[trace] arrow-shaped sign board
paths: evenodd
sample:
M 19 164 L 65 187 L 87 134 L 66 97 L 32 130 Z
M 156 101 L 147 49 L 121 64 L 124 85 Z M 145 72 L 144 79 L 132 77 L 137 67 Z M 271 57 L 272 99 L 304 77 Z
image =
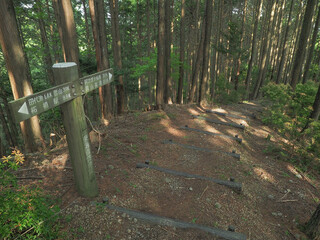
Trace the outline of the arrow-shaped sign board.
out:
M 14 118 L 17 123 L 25 120 L 62 104 L 82 95 L 100 87 L 109 83 L 113 82 L 113 74 L 112 69 L 108 69 L 79 79 L 75 81 L 66 83 L 35 94 L 24 97 L 10 102 L 9 106 Z

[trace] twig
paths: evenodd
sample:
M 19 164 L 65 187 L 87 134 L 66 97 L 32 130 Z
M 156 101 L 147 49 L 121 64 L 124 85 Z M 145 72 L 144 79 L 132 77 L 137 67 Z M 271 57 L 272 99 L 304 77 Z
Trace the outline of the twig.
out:
M 179 236 L 177 234 L 164 228 L 165 227 L 160 226 L 161 229 L 165 230 L 165 231 L 170 233 L 176 236 Z
M 299 200 L 295 199 L 290 199 L 292 200 L 288 199 L 286 200 L 280 200 L 276 202 L 283 202 L 281 203 L 290 202 L 295 202 Z
M 208 184 L 200 196 L 199 198 L 200 200 L 208 188 Z
M 99 143 L 98 149 L 96 154 L 99 154 L 101 146 L 101 132 L 100 132 L 94 128 L 92 123 L 90 119 L 85 115 L 85 117 L 88 121 L 90 123 L 91 127 L 95 133 L 96 131 L 97 135 L 98 133 Z

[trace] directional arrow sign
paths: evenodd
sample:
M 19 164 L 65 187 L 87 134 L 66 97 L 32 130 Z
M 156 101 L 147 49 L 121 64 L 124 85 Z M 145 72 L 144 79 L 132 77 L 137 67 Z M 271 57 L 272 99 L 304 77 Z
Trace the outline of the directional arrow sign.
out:
M 25 120 L 62 104 L 82 95 L 113 81 L 113 77 L 112 68 L 107 70 L 103 71 L 84 77 L 72 82 L 65 83 L 41 92 L 21 98 L 10 102 L 9 106 L 14 118 L 17 123 Z

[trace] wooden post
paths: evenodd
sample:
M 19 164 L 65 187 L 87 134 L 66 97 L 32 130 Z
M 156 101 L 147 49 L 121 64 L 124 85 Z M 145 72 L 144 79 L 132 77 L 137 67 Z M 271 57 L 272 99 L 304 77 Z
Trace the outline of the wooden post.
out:
M 76 91 L 71 94 L 79 94 L 79 97 L 72 100 L 61 105 L 63 121 L 66 132 L 68 146 L 72 164 L 77 189 L 80 195 L 87 197 L 94 197 L 98 195 L 98 188 L 94 171 L 89 140 L 83 106 L 82 96 Z M 56 85 L 74 81 L 79 79 L 78 70 L 76 63 L 70 62 L 65 63 L 58 63 L 53 65 L 54 80 Z

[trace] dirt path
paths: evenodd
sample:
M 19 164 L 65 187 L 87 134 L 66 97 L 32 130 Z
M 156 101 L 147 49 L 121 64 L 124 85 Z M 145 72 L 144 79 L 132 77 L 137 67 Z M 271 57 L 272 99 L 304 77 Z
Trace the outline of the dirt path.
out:
M 109 126 L 99 129 L 105 133 L 100 148 L 97 141 L 93 143 L 94 164 L 100 191 L 99 197 L 90 200 L 79 197 L 74 188 L 71 166 L 66 148 L 61 148 L 46 156 L 39 162 L 39 157 L 35 157 L 33 165 L 37 163 L 44 178 L 41 182 L 51 194 L 62 196 L 64 239 L 216 239 L 211 234 L 198 230 L 163 226 L 140 220 L 127 214 L 108 209 L 100 205 L 94 205 L 93 201 L 101 204 L 106 196 L 112 205 L 183 221 L 226 230 L 230 224 L 235 227 L 236 232 L 245 234 L 248 239 L 306 239 L 298 229 L 298 224 L 303 223 L 309 218 L 317 205 L 320 195 L 316 189 L 319 185 L 319 179 L 310 180 L 288 163 L 277 160 L 274 154 L 264 151 L 278 145 L 284 140 L 271 129 L 263 125 L 259 119 L 251 118 L 252 114 L 259 115 L 261 107 L 248 104 L 239 104 L 210 109 L 242 117 L 237 118 L 209 113 L 193 105 L 168 106 L 165 111 L 136 112 L 114 119 Z M 244 186 L 240 195 L 228 187 L 204 180 L 176 176 L 150 169 L 138 169 L 135 164 L 149 161 L 151 165 L 227 181 L 231 177 Z M 210 123 L 200 119 L 193 119 L 190 114 L 199 115 L 212 119 L 246 125 L 245 130 L 228 126 Z M 243 140 L 241 144 L 233 139 L 221 136 L 213 136 L 179 128 L 186 125 L 191 128 L 232 136 L 236 135 Z M 176 144 L 162 144 L 163 140 L 170 140 L 177 143 L 209 149 L 214 152 L 204 152 L 186 148 Z M 234 151 L 241 156 L 240 160 L 224 153 Z M 272 136 L 270 141 L 266 138 Z

